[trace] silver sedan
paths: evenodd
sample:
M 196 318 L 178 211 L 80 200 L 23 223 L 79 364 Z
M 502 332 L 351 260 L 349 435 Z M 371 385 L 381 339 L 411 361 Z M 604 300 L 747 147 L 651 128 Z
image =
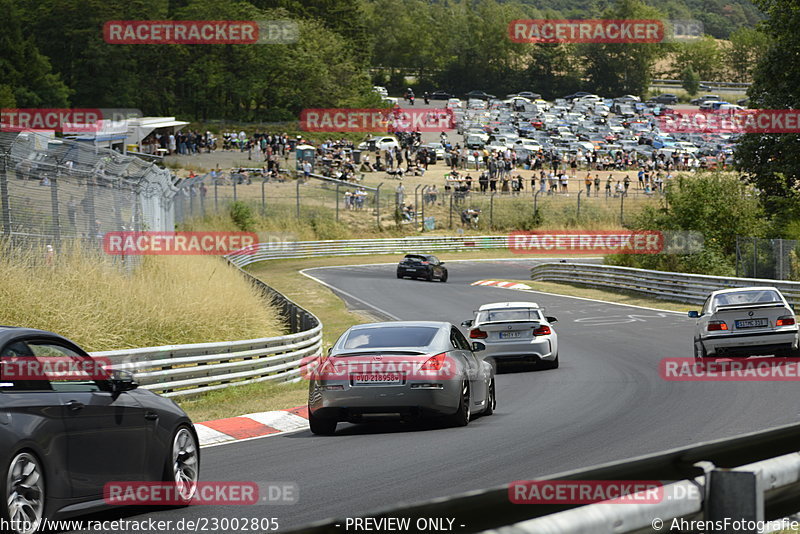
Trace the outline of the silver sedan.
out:
M 358 325 L 345 331 L 328 353 L 307 375 L 310 381 L 308 402 L 310 429 L 315 434 L 329 435 L 334 434 L 338 421 L 365 422 L 386 419 L 407 419 L 429 416 L 443 416 L 454 426 L 466 426 L 474 413 L 492 414 L 496 405 L 494 373 L 491 366 L 473 354 L 486 348 L 480 341 L 470 344 L 457 327 L 447 322 L 400 321 Z

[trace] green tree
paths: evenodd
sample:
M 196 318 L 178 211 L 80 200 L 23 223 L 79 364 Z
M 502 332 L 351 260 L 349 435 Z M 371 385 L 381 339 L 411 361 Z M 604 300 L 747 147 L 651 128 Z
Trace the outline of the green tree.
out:
M 800 43 L 796 35 L 796 29 L 800 23 L 800 6 L 793 0 L 757 0 L 756 4 L 768 17 L 762 28 L 769 38 L 769 43 L 753 74 L 753 84 L 748 91 L 751 107 L 766 109 L 800 109 L 800 64 L 796 61 L 800 54 Z M 736 151 L 737 163 L 746 176 L 760 191 L 768 212 L 778 220 L 783 221 L 800 218 L 800 152 L 796 149 L 800 142 L 800 135 L 789 133 L 779 134 L 746 134 L 738 143 Z
M 690 64 L 685 67 L 681 73 L 682 87 L 690 96 L 696 95 L 699 89 L 700 81 L 700 77 L 694 70 L 691 64 Z
M 731 33 L 729 46 L 725 50 L 726 65 L 731 73 L 734 81 L 743 82 L 751 81 L 753 71 L 768 49 L 769 43 L 769 36 L 756 28 L 749 28 L 743 27 Z
M 729 173 L 711 172 L 694 176 L 680 175 L 667 185 L 664 207 L 647 207 L 627 222 L 635 230 L 684 231 L 695 232 L 704 235 L 700 252 L 689 254 L 617 255 L 607 258 L 613 264 L 653 269 L 723 275 L 733 275 L 737 236 L 763 236 L 768 230 L 760 200 L 751 187 Z
M 0 78 L 3 83 L 0 96 L 3 106 L 14 107 L 64 107 L 68 105 L 69 97 L 69 90 L 67 86 L 57 74 L 53 73 L 50 62 L 46 56 L 42 54 L 31 36 L 23 30 L 23 14 L 13 0 L 0 0 L 0 11 L 3 15 L 0 25 L 0 48 L 3 52 L 0 56 Z
M 614 96 L 625 94 L 643 95 L 649 87 L 655 61 L 665 53 L 666 49 L 659 43 L 629 44 L 604 43 L 582 45 L 583 56 L 586 66 L 585 74 L 590 89 L 600 94 Z M 607 19 L 664 19 L 663 15 L 660 11 L 637 0 L 619 0 L 604 12 L 602 18 Z
M 673 70 L 674 74 L 680 76 L 689 65 L 702 80 L 715 80 L 720 72 L 720 68 L 723 62 L 723 51 L 712 36 L 705 36 L 698 39 L 682 43 L 675 43 L 676 50 L 673 61 Z

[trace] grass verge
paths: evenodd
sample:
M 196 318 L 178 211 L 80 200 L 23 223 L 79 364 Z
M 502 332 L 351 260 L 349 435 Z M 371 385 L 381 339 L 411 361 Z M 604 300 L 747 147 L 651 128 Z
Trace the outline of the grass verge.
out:
M 17 325 L 54 331 L 71 339 L 89 351 L 111 350 L 172 344 L 224 341 L 281 335 L 284 329 L 276 310 L 266 304 L 257 291 L 232 267 L 219 258 L 210 256 L 151 256 L 142 258 L 142 263 L 129 274 L 108 256 L 65 245 L 60 253 L 51 255 L 39 248 L 22 250 L 0 243 L 0 324 Z
M 294 383 L 273 383 L 265 382 L 227 388 L 211 392 L 199 398 L 179 402 L 180 406 L 187 412 L 194 422 L 200 422 L 246 414 L 291 408 L 305 404 L 307 400 L 308 383 L 304 381 Z

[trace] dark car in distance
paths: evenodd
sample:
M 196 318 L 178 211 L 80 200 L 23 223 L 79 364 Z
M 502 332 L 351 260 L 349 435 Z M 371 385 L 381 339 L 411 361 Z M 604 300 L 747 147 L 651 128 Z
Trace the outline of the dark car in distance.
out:
M 104 498 L 104 485 L 114 482 L 136 483 L 152 482 L 174 484 L 174 491 L 180 502 L 188 504 L 194 496 L 199 476 L 199 447 L 196 432 L 188 415 L 172 401 L 138 386 L 129 372 L 108 369 L 68 339 L 50 332 L 25 328 L 0 326 L 0 461 L 7 504 L 0 507 L 0 518 L 5 525 L 4 532 L 32 534 L 42 526 L 44 519 L 69 517 L 108 506 Z M 77 370 L 68 375 L 53 372 L 61 364 L 74 365 Z M 36 373 L 24 371 L 36 368 Z
M 480 90 L 474 90 L 465 94 L 465 98 L 468 99 L 491 100 L 496 98 L 496 96 L 485 92 Z
M 405 277 L 420 278 L 430 281 L 437 279 L 442 282 L 446 282 L 448 277 L 448 273 L 447 269 L 439 259 L 432 255 L 412 254 L 407 254 L 399 263 L 397 267 L 397 278 L 400 279 Z
M 436 91 L 432 92 L 428 95 L 429 100 L 447 100 L 454 97 L 454 95 L 445 91 L 441 90 Z
M 664 93 L 658 95 L 651 99 L 651 101 L 656 103 L 674 105 L 678 103 L 678 98 L 675 94 Z

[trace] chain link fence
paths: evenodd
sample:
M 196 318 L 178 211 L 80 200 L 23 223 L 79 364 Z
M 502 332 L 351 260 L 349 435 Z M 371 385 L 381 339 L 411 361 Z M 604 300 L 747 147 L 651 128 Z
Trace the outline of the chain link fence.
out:
M 781 280 L 800 280 L 800 250 L 797 240 L 757 238 L 737 236 L 736 243 L 736 277 L 763 278 Z
M 112 150 L 99 148 L 87 143 L 57 138 L 33 132 L 0 132 L 0 235 L 16 244 L 52 245 L 58 251 L 65 242 L 77 240 L 81 243 L 102 246 L 103 235 L 110 231 L 173 231 L 175 222 L 173 200 L 178 189 L 170 172 L 138 158 L 124 155 Z

